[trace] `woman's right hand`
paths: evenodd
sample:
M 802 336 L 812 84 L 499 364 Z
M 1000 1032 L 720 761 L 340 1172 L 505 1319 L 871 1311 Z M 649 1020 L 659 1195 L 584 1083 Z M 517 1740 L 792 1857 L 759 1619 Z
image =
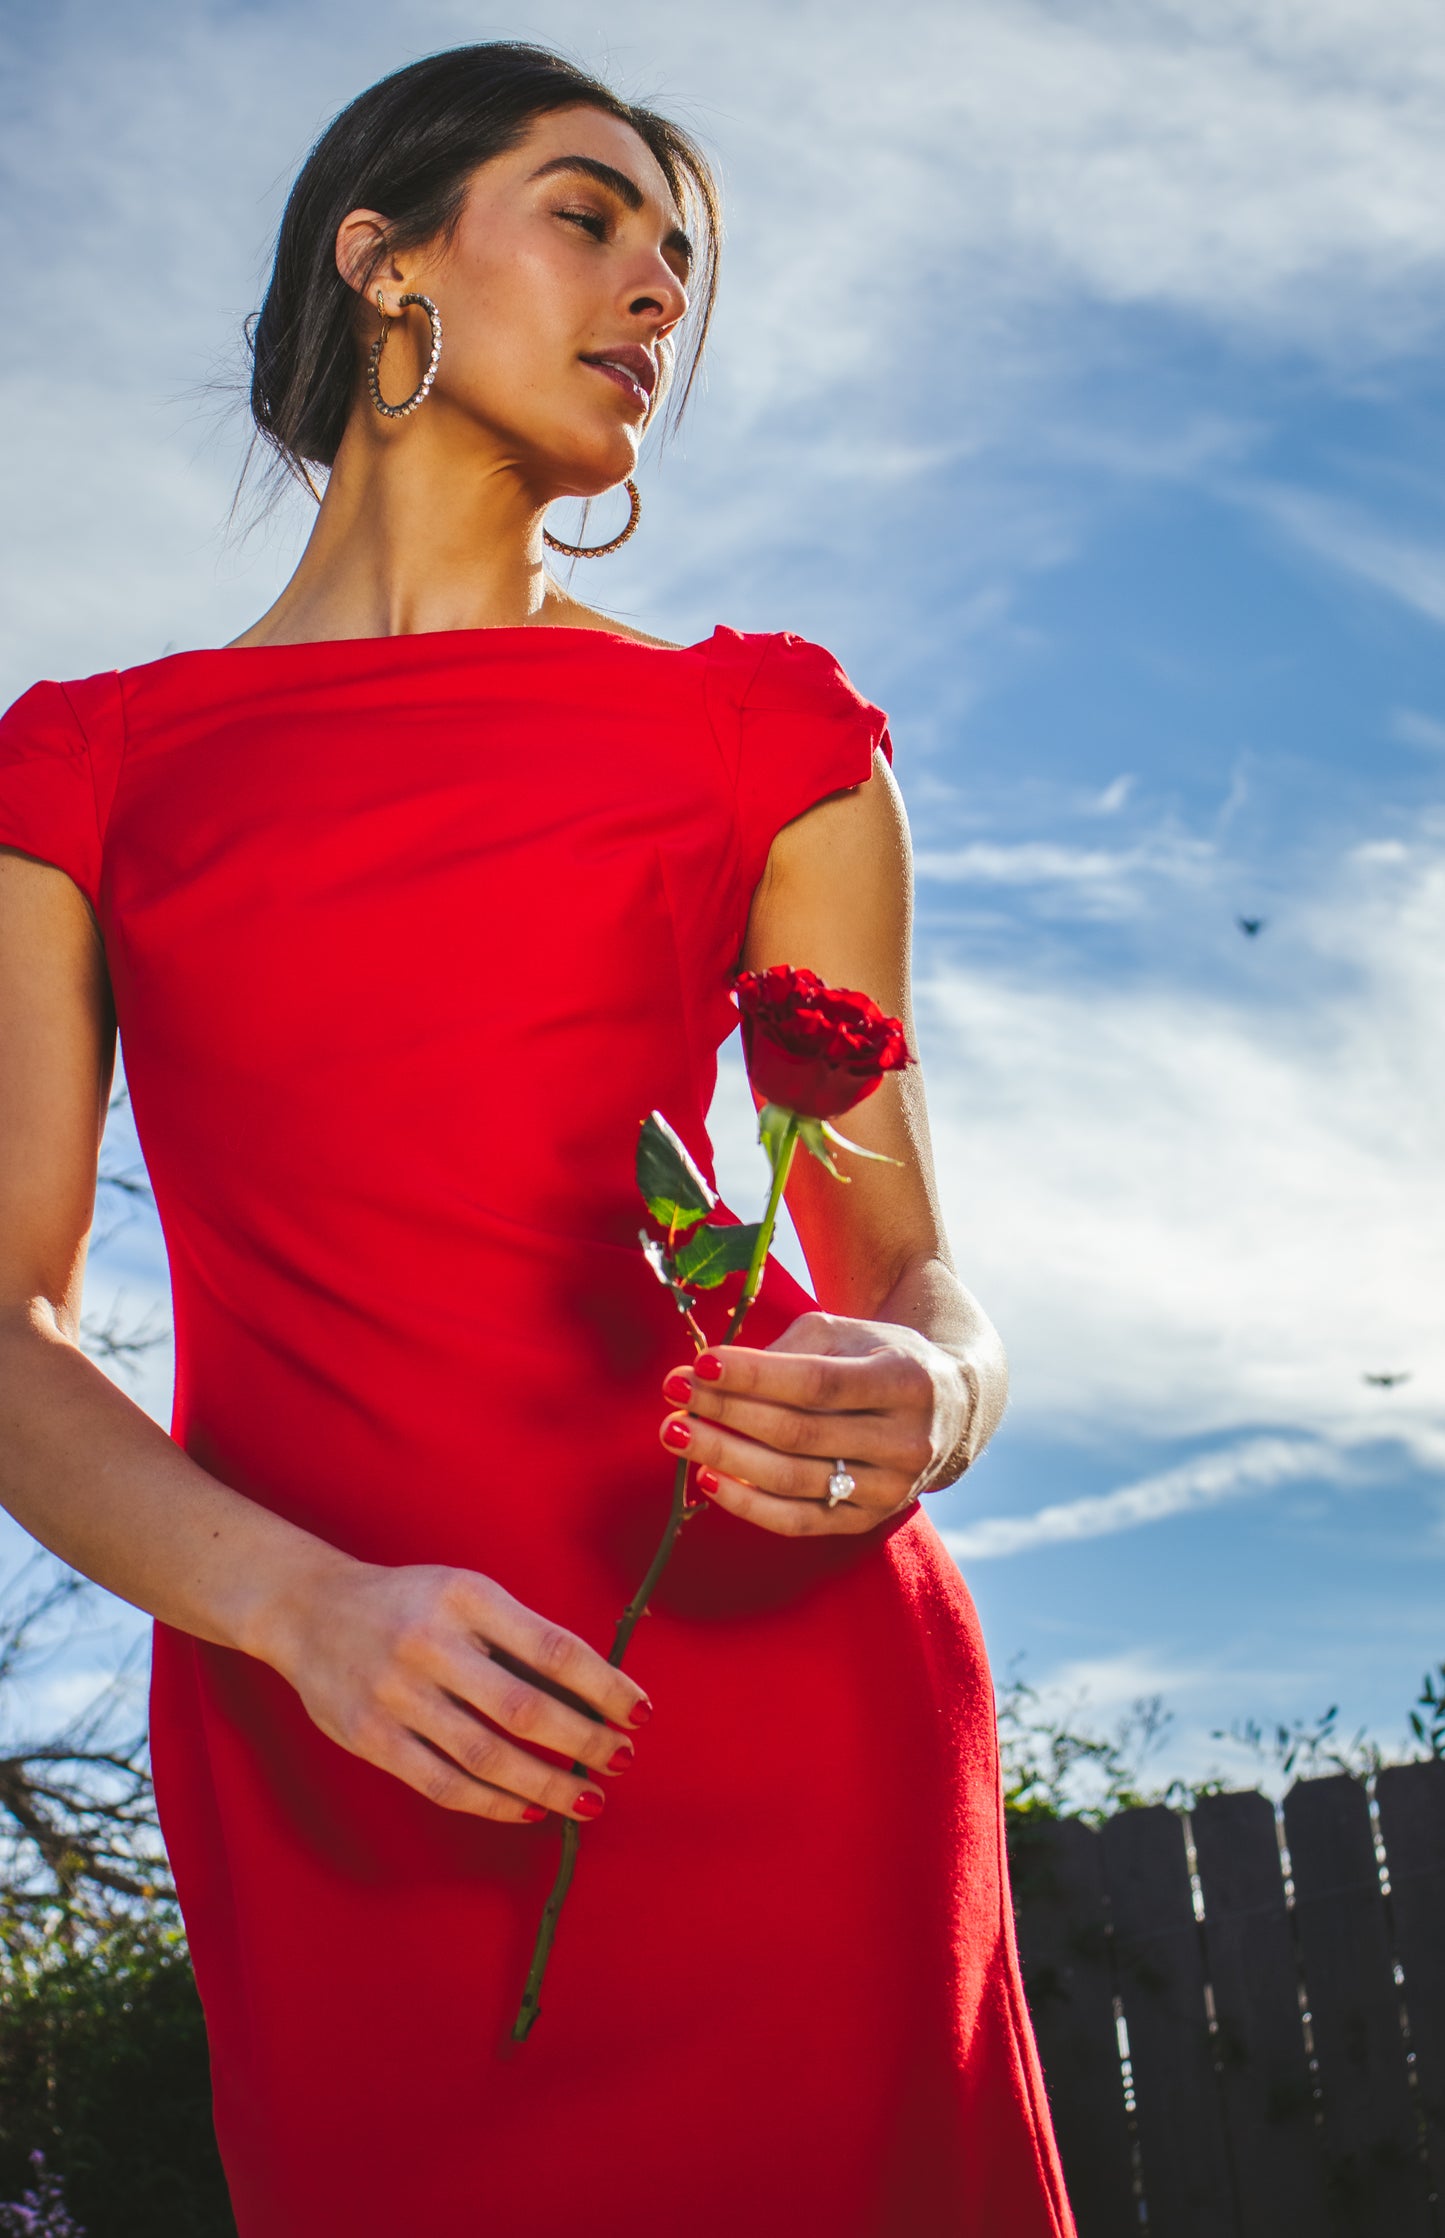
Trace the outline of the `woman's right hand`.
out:
M 504 1822 L 541 1819 L 551 1809 L 585 1822 L 603 1809 L 604 1791 L 565 1768 L 553 1766 L 516 1742 L 540 1745 L 585 1764 L 604 1778 L 617 1776 L 633 1759 L 632 1743 L 617 1736 L 646 1722 L 652 1709 L 638 1685 L 572 1633 L 532 1612 L 484 1574 L 438 1565 L 387 1567 L 348 1560 L 339 1570 L 331 1565 L 285 1613 L 284 1644 L 266 1657 L 294 1685 L 314 1723 L 340 1746 L 391 1773 L 442 1807 Z M 591 1706 L 603 1723 L 549 1689 Z

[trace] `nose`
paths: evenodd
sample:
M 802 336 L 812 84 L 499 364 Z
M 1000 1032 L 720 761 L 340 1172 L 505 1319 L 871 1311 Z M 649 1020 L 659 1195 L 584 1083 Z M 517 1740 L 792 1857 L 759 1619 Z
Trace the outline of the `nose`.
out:
M 634 317 L 650 317 L 656 321 L 660 333 L 665 333 L 678 324 L 687 312 L 689 300 L 686 288 L 659 253 L 649 260 L 651 268 L 643 281 L 629 289 L 627 299 L 629 313 Z

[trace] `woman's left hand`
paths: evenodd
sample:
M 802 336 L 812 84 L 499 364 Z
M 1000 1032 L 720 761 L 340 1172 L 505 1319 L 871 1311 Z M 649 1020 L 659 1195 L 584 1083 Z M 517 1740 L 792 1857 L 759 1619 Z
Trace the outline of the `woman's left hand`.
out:
M 665 1378 L 664 1395 L 675 1409 L 660 1426 L 664 1448 L 697 1464 L 693 1480 L 700 1491 L 741 1518 L 783 1535 L 867 1532 L 909 1507 L 920 1492 L 954 1480 L 973 1457 L 971 1433 L 979 1415 L 979 1368 L 906 1326 L 814 1312 L 801 1316 L 770 1348 L 714 1347 Z M 831 1508 L 827 1504 L 828 1480 L 840 1461 L 854 1480 L 854 1491 Z

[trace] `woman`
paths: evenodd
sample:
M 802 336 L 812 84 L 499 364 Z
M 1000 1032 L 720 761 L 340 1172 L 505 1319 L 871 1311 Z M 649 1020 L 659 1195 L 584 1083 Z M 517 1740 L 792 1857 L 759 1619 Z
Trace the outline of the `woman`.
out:
M 704 323 L 716 216 L 706 163 L 681 133 L 535 48 L 483 45 L 425 60 L 362 95 L 323 135 L 292 192 L 254 345 L 258 429 L 298 473 L 330 472 L 305 556 L 274 608 L 232 645 L 27 693 L 0 725 L 0 1220 L 4 1498 L 61 1557 L 156 1616 L 152 1718 L 157 1793 L 207 2014 L 220 2141 L 243 2238 L 584 2229 L 616 2238 L 1058 2236 L 1069 2224 L 1012 1948 L 989 1681 L 970 1600 L 917 1500 L 975 1458 L 1003 1410 L 1006 1369 L 991 1325 L 952 1273 L 935 1205 L 917 1074 L 888 1081 L 849 1123 L 888 1157 L 840 1189 L 807 1160 L 790 1199 L 826 1312 L 774 1267 L 744 1347 L 678 1367 L 679 1322 L 641 1262 L 631 1164 L 640 1116 L 660 1107 L 706 1164 L 705 1119 L 737 964 L 801 963 L 906 1015 L 907 850 L 882 717 L 815 645 L 719 628 L 699 646 L 667 646 L 575 601 L 545 570 L 544 509 L 627 478 L 684 334 L 695 261 Z M 79 1284 L 117 1021 L 170 1256 L 178 1347 L 173 1443 L 81 1355 Z M 678 1449 L 715 1507 L 688 1530 L 622 1673 L 601 1652 L 657 1541 Z M 532 2039 L 508 2057 L 507 2039 L 565 1816 L 591 1820 Z M 854 1491 L 826 1497 L 840 1455 Z

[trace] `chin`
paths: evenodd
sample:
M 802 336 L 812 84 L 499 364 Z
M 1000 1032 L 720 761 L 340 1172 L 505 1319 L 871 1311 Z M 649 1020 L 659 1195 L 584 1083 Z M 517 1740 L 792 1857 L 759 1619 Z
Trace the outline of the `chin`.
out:
M 579 442 L 573 432 L 572 440 L 547 446 L 552 478 L 560 493 L 582 499 L 594 498 L 619 485 L 637 470 L 637 447 L 624 439 L 619 441 L 615 425 L 595 442 Z
M 584 498 L 595 498 L 618 486 L 635 473 L 637 464 L 636 455 L 629 451 L 604 463 L 589 462 L 588 467 L 575 469 L 572 486 L 578 496 Z

